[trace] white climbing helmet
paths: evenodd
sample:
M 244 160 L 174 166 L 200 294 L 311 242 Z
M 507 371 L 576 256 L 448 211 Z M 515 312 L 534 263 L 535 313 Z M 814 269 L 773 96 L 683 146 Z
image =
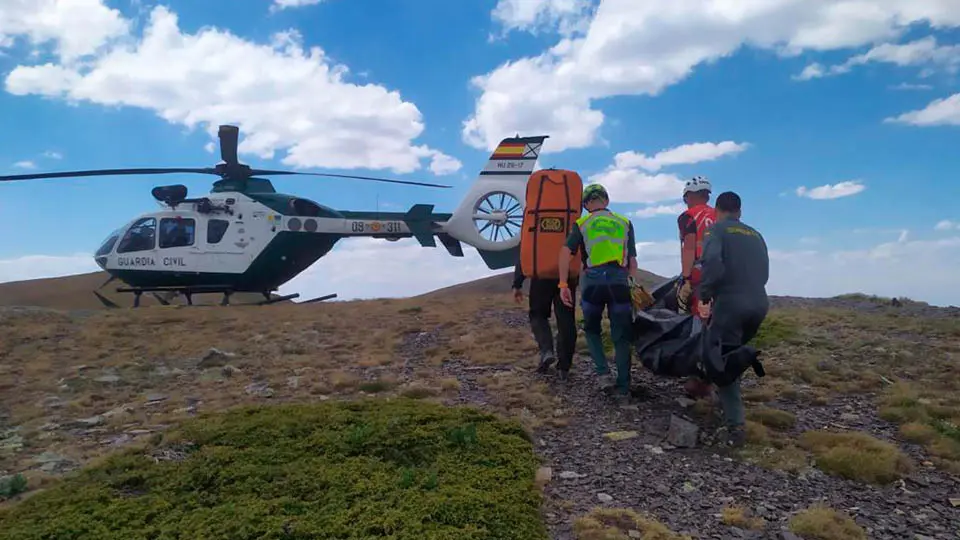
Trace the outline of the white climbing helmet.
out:
M 691 192 L 696 192 L 703 191 L 712 192 L 712 188 L 711 184 L 707 178 L 703 176 L 695 176 L 687 181 L 683 190 L 684 195 Z

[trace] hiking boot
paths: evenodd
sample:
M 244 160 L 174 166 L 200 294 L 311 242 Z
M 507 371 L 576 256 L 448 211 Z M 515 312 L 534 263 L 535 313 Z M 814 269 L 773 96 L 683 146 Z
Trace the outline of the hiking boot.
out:
M 711 384 L 699 379 L 688 379 L 683 386 L 684 390 L 688 397 L 695 400 L 708 398 L 712 397 L 713 389 Z
M 746 434 L 743 426 L 738 426 L 736 427 L 728 428 L 726 440 L 726 445 L 737 448 L 742 447 L 746 441 Z
M 558 373 L 558 377 L 561 382 L 568 382 L 569 380 L 569 370 L 559 370 Z
M 610 397 L 613 402 L 613 404 L 619 407 L 623 407 L 635 405 L 635 402 L 632 397 L 629 393 L 625 394 L 619 391 L 615 391 L 611 393 Z
M 541 353 L 541 359 L 536 371 L 538 373 L 543 374 L 547 372 L 550 367 L 556 360 L 554 353 L 549 351 Z
M 598 375 L 598 380 L 597 380 L 600 390 L 605 392 L 611 390 L 615 387 L 616 383 L 616 379 L 614 378 L 613 374 L 608 372 L 600 375 Z

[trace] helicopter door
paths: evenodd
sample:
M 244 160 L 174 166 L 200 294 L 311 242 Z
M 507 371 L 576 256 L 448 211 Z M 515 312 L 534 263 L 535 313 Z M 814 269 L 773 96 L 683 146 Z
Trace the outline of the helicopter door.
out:
M 205 237 L 206 243 L 205 249 L 207 253 L 242 254 L 244 251 L 245 243 L 239 241 L 240 239 L 237 233 L 243 226 L 242 222 L 238 222 L 234 223 L 227 219 L 210 217 L 206 221 Z
M 200 247 L 197 241 L 197 220 L 193 218 L 176 216 L 160 218 L 158 234 L 158 257 L 157 264 L 161 266 L 164 271 L 181 272 L 192 272 L 196 271 L 197 258 L 200 253 Z

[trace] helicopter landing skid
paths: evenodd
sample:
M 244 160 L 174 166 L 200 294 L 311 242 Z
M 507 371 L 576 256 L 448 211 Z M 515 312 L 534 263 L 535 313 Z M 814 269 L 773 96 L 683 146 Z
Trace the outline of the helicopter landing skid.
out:
M 222 293 L 223 297 L 220 306 L 230 306 L 230 296 L 237 291 L 233 287 L 225 286 L 207 285 L 209 286 L 168 286 L 146 287 L 120 287 L 115 290 L 119 293 L 130 293 L 134 294 L 133 308 L 139 307 L 141 295 L 150 292 L 161 305 L 168 306 L 174 297 L 181 294 L 185 297 L 189 306 L 193 306 L 192 295 L 197 294 Z M 270 292 L 261 292 L 265 300 L 253 303 L 244 303 L 239 305 L 269 305 L 292 300 L 300 297 L 299 293 L 277 296 L 272 296 Z M 103 296 L 97 291 L 93 291 L 99 300 L 108 308 L 119 308 L 120 306 Z M 308 304 L 336 298 L 338 294 L 330 294 L 308 300 L 300 303 Z M 159 293 L 168 293 L 165 295 Z
M 119 293 L 134 293 L 134 307 L 140 307 L 140 296 L 146 292 L 152 293 L 155 298 L 163 305 L 170 305 L 171 295 L 165 298 L 157 293 L 173 293 L 177 295 L 183 294 L 187 301 L 187 305 L 194 306 L 192 299 L 194 294 L 222 293 L 223 297 L 220 306 L 230 306 L 230 296 L 236 292 L 234 288 L 227 286 L 208 285 L 204 286 L 168 286 L 146 287 L 122 287 L 115 289 Z M 298 298 L 299 294 L 293 294 L 280 297 L 271 297 L 269 292 L 263 292 L 264 300 L 254 305 L 266 305 Z

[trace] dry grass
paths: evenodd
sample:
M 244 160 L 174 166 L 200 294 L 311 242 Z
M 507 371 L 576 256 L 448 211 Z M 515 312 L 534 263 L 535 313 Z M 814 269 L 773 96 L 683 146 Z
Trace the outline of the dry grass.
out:
M 960 334 L 960 321 L 948 318 L 938 319 L 914 317 L 895 311 L 884 313 L 859 313 L 851 310 L 821 309 L 788 310 L 772 313 L 758 336 L 764 350 L 767 375 L 757 386 L 744 390 L 744 401 L 757 405 L 748 409 L 748 418 L 766 430 L 750 427 L 754 443 L 776 450 L 763 452 L 751 449 L 750 460 L 776 466 L 783 457 L 788 470 L 800 465 L 803 450 L 791 447 L 775 432 L 794 428 L 795 420 L 790 413 L 776 409 L 775 401 L 791 401 L 812 406 L 828 405 L 835 397 L 859 394 L 876 401 L 881 418 L 899 424 L 902 439 L 922 445 L 934 463 L 947 470 L 960 472 Z M 833 452 L 863 451 L 860 447 Z
M 908 457 L 897 447 L 889 443 L 881 441 L 865 433 L 859 432 L 838 433 L 823 431 L 807 431 L 800 436 L 799 443 L 802 447 L 811 451 L 815 454 L 818 466 L 826 472 L 854 480 L 878 484 L 886 484 L 896 480 L 912 472 L 913 465 Z
M 867 540 L 866 531 L 847 515 L 833 509 L 822 506 L 814 506 L 799 513 L 790 520 L 789 528 L 792 532 L 808 540 Z
M 577 519 L 574 524 L 574 531 L 576 540 L 629 540 L 633 539 L 648 540 L 690 540 L 690 537 L 677 534 L 655 519 L 648 516 L 643 516 L 629 509 L 618 509 L 596 508 L 587 515 Z
M 947 470 L 960 471 L 960 411 L 960 397 L 956 394 L 948 394 L 929 384 L 924 385 L 921 391 L 917 385 L 899 382 L 889 388 L 882 400 L 880 414 L 884 419 L 900 424 L 900 435 L 906 440 L 924 446 L 936 463 Z
M 735 506 L 733 507 L 725 507 L 722 511 L 721 520 L 726 525 L 743 529 L 754 530 L 762 530 L 766 524 L 764 519 L 752 516 L 748 510 L 742 507 Z
M 471 370 L 494 410 L 518 418 L 528 429 L 545 424 L 565 426 L 568 414 L 547 385 L 535 382 L 527 373 L 535 364 L 535 345 L 525 324 L 511 329 L 495 318 L 474 316 L 483 310 L 522 310 L 506 295 L 488 298 L 467 296 L 257 307 L 152 307 L 148 309 L 104 311 L 81 317 L 51 311 L 0 317 L 0 409 L 9 411 L 8 425 L 18 426 L 23 448 L 0 455 L 0 470 L 26 471 L 31 488 L 54 477 L 38 471 L 33 458 L 48 450 L 83 464 L 113 450 L 109 441 L 132 436 L 132 444 L 200 411 L 217 410 L 245 403 L 352 399 L 362 393 L 415 398 L 443 402 L 458 395 L 463 381 L 441 372 L 441 365 L 454 359 Z M 817 405 L 851 392 L 876 397 L 883 417 L 898 422 L 903 439 L 923 445 L 936 464 L 960 472 L 960 322 L 923 320 L 820 309 L 774 312 L 758 338 L 768 376 L 743 393 L 750 406 L 746 458 L 765 467 L 796 472 L 809 466 L 812 452 L 818 466 L 831 473 L 881 483 L 910 470 L 897 448 L 857 434 L 805 435 L 799 448 L 786 431 L 795 429 L 796 419 L 780 407 L 784 402 Z M 232 354 L 209 367 L 198 364 L 212 347 Z M 73 427 L 74 421 L 102 416 L 100 425 Z M 408 342 L 423 337 L 422 356 Z M 257 394 L 256 384 L 271 388 L 270 398 Z M 152 404 L 146 400 L 155 393 L 167 398 Z M 0 424 L 0 445 L 5 435 Z
M 796 423 L 796 417 L 793 413 L 773 408 L 763 407 L 752 408 L 747 410 L 747 418 L 757 423 L 770 428 L 781 430 L 792 428 Z
M 473 317 L 482 310 L 518 309 L 506 295 L 502 298 L 471 297 L 364 301 L 306 305 L 203 307 L 160 306 L 77 314 L 53 311 L 0 314 L 0 410 L 9 411 L 9 418 L 0 427 L 0 447 L 5 439 L 5 423 L 19 428 L 14 434 L 23 441 L 14 452 L 0 452 L 0 470 L 37 472 L 34 458 L 46 450 L 81 464 L 114 450 L 109 442 L 133 443 L 202 411 L 218 410 L 251 402 L 295 402 L 352 398 L 361 394 L 396 395 L 442 401 L 459 394 L 460 380 L 439 374 L 438 364 L 454 359 L 473 367 L 515 364 L 525 371 L 536 350 L 527 328 L 509 328 L 495 317 Z M 483 380 L 495 409 L 521 418 L 528 427 L 546 422 L 561 426 L 567 421 L 557 414 L 554 397 L 546 385 L 530 385 L 525 373 L 508 373 Z M 425 347 L 432 349 L 428 355 L 418 356 L 403 344 L 422 333 L 432 336 Z M 227 354 L 203 360 L 214 348 Z M 496 345 L 482 342 L 477 336 L 493 337 Z M 75 425 L 79 419 L 89 419 L 90 425 Z M 165 398 L 148 404 L 149 395 Z

